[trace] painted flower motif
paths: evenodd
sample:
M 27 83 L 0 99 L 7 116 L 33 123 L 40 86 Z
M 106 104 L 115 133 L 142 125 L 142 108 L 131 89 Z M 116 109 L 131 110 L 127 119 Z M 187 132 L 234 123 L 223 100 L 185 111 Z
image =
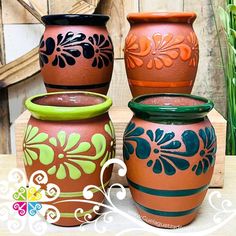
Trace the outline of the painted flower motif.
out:
M 174 37 L 173 35 L 169 33 L 166 35 L 162 35 L 159 33 L 155 33 L 153 36 L 154 46 L 152 49 L 151 54 L 153 55 L 153 59 L 150 59 L 147 65 L 147 69 L 151 69 L 155 66 L 156 69 L 161 69 L 164 67 L 169 67 L 173 65 L 174 61 L 174 59 L 176 59 L 180 56 L 182 60 L 186 61 L 190 58 L 191 54 L 191 48 L 187 45 L 183 43 L 184 39 L 184 37 L 182 36 L 178 36 Z
M 109 36 L 107 40 L 102 34 L 98 35 L 99 34 L 94 34 L 91 38 L 91 36 L 87 39 L 90 41 L 94 48 L 94 57 L 92 65 L 93 67 L 97 67 L 100 69 L 104 67 L 104 65 L 108 67 L 109 63 L 113 63 L 113 54 L 112 43 L 110 38 Z
M 40 66 L 43 67 L 46 63 L 47 65 L 49 61 L 48 56 L 53 54 L 51 53 L 53 53 L 55 48 L 55 44 L 54 39 L 50 37 L 44 41 L 43 36 L 40 41 L 39 50 L 39 56 Z
M 54 159 L 54 152 L 51 147 L 43 143 L 48 139 L 48 134 L 44 133 L 39 133 L 39 129 L 38 127 L 34 127 L 31 125 L 29 125 L 26 130 L 26 133 L 24 139 L 23 145 L 24 157 L 24 161 L 25 165 L 30 165 L 30 166 L 34 163 L 32 162 L 38 160 L 44 165 L 48 165 L 52 163 Z
M 56 178 L 61 180 L 66 178 L 68 174 L 71 179 L 76 180 L 81 177 L 81 170 L 86 174 L 92 174 L 96 168 L 96 164 L 92 162 L 100 158 L 104 155 L 106 148 L 106 140 L 104 136 L 100 134 L 96 134 L 92 136 L 91 141 L 95 149 L 95 156 L 86 155 L 85 153 L 91 149 L 91 144 L 88 142 L 80 142 L 81 136 L 77 133 L 71 133 L 68 137 L 64 131 L 60 131 L 57 135 L 57 137 L 52 137 L 48 140 L 53 146 L 57 147 L 58 153 L 55 157 L 57 160 L 55 163 L 47 172 L 50 175 L 56 175 Z
M 141 67 L 144 63 L 142 59 L 139 57 L 144 57 L 148 55 L 150 53 L 151 47 L 151 42 L 147 37 L 143 36 L 141 36 L 138 40 L 138 37 L 137 36 L 133 34 L 129 34 L 126 39 L 125 47 L 124 52 L 125 50 L 125 59 L 127 67 L 133 69 L 136 67 Z
M 55 48 L 56 52 L 56 55 L 52 63 L 53 67 L 59 65 L 60 68 L 65 68 L 67 64 L 71 66 L 75 64 L 76 62 L 75 58 L 76 58 L 80 57 L 81 53 L 79 49 L 80 49 L 81 46 L 83 50 L 83 56 L 88 59 L 92 58 L 94 55 L 94 50 L 92 45 L 83 41 L 86 39 L 86 35 L 82 33 L 79 33 L 75 35 L 73 32 L 68 32 L 64 37 L 61 33 L 57 37 L 57 43 Z
M 198 40 L 195 34 L 196 33 L 191 32 L 189 36 L 187 36 L 187 39 L 190 44 L 191 50 L 191 56 L 189 61 L 189 65 L 195 67 L 197 65 L 199 57 L 199 49 Z
M 115 157 L 116 143 L 115 132 L 114 127 L 111 121 L 109 121 L 109 123 L 105 125 L 104 130 L 105 128 L 106 133 L 108 133 L 108 134 L 112 139 L 110 143 L 111 151 L 109 152 L 108 150 L 105 155 L 105 156 L 101 162 L 100 164 L 101 168 L 105 163 L 108 160 Z
M 200 136 L 204 144 L 204 150 L 203 148 L 200 152 L 200 155 L 202 158 L 198 163 L 193 166 L 192 171 L 194 171 L 196 175 L 200 175 L 203 173 L 205 174 L 209 169 L 210 167 L 214 165 L 215 160 L 216 148 L 216 137 L 215 133 L 214 128 L 210 127 L 206 127 L 205 129 L 201 129 L 199 132 L 199 136 Z
M 163 171 L 168 175 L 173 175 L 176 173 L 176 169 L 183 170 L 184 170 L 188 169 L 190 165 L 188 161 L 175 155 L 171 154 L 171 151 L 179 149 L 181 146 L 181 142 L 179 141 L 173 140 L 175 136 L 174 132 L 169 132 L 165 133 L 162 129 L 157 129 L 154 134 L 153 130 L 148 130 L 146 133 L 150 139 L 151 141 L 156 143 L 156 146 L 153 151 L 154 155 L 153 154 L 154 159 L 150 157 L 148 161 L 147 162 L 147 166 L 152 168 L 153 172 L 157 174 L 159 174 L 163 172 Z
M 135 152 L 137 157 L 141 159 L 147 159 L 149 156 L 151 151 L 151 147 L 148 141 L 141 137 L 138 137 L 144 134 L 144 129 L 140 127 L 136 127 L 135 123 L 131 122 L 130 122 L 127 127 L 124 134 L 124 140 L 123 155 L 126 160 L 129 160 L 130 156 L 130 155 L 134 154 L 134 150 Z M 136 144 L 136 148 L 134 148 L 133 144 Z

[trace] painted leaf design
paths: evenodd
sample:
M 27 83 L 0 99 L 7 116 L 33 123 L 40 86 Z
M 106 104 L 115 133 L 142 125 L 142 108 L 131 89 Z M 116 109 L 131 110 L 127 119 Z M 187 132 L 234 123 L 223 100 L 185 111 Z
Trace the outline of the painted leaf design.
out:
M 124 136 L 124 144 L 123 153 L 126 160 L 128 160 L 130 156 L 131 155 L 132 155 L 134 150 L 138 158 L 142 159 L 146 159 L 150 155 L 151 149 L 149 142 L 140 136 L 144 134 L 144 129 L 140 127 L 136 127 L 136 125 L 132 122 L 130 122 L 127 127 Z M 133 144 L 135 144 L 135 149 L 133 146 Z
M 33 161 L 39 160 L 42 164 L 47 165 L 51 164 L 53 162 L 54 158 L 54 152 L 52 148 L 44 143 L 48 138 L 48 134 L 41 132 L 39 132 L 39 128 L 38 127 L 34 127 L 30 124 L 27 128 L 23 145 L 24 157 L 24 161 L 25 165 L 33 165 Z
M 159 174 L 163 172 L 167 175 L 173 175 L 176 173 L 177 169 L 180 170 L 184 170 L 188 169 L 190 165 L 188 161 L 181 157 L 174 154 L 169 154 L 171 153 L 175 153 L 182 145 L 180 141 L 176 140 L 174 140 L 175 136 L 175 133 L 171 131 L 172 132 L 166 132 L 159 128 L 154 131 L 148 129 L 146 133 L 151 142 L 155 142 L 157 146 L 154 146 L 153 153 L 148 160 L 146 164 L 148 167 L 152 167 L 152 169 L 155 174 Z
M 66 131 L 59 131 L 56 138 L 52 137 L 48 140 L 51 144 L 57 147 L 59 146 L 62 151 L 57 156 L 60 160 L 54 163 L 54 165 L 49 168 L 47 172 L 50 175 L 56 175 L 56 179 L 62 180 L 69 176 L 71 179 L 76 180 L 80 178 L 82 174 L 82 172 L 86 174 L 92 174 L 96 168 L 96 163 L 92 162 L 100 158 L 105 155 L 106 149 L 106 141 L 105 137 L 101 134 L 94 134 L 91 139 L 91 143 L 87 142 L 81 142 L 81 138 L 80 134 L 76 133 L 66 134 Z M 92 144 L 94 149 L 93 149 L 95 153 L 92 155 L 88 155 L 85 153 L 92 148 Z
M 207 173 L 211 166 L 213 166 L 215 161 L 216 147 L 216 137 L 215 132 L 213 127 L 207 127 L 203 129 L 200 129 L 199 131 L 199 135 L 204 145 L 202 150 L 200 150 L 200 153 L 199 153 L 202 158 L 192 167 L 192 171 L 194 171 L 197 176 Z
M 174 154 L 182 156 L 189 157 L 193 156 L 197 153 L 199 149 L 199 145 L 200 145 L 198 136 L 194 131 L 190 130 L 187 130 L 183 132 L 182 136 L 182 140 L 184 144 L 186 151 L 182 152 L 174 151 L 164 150 L 161 152 L 165 153 Z

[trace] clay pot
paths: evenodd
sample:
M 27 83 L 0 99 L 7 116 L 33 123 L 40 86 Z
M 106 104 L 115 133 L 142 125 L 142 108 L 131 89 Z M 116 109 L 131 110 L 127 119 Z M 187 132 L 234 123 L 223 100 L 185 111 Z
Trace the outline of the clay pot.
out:
M 206 194 L 213 173 L 216 149 L 216 138 L 214 129 L 207 117 L 207 113 L 213 108 L 213 103 L 207 99 L 195 96 L 176 94 L 151 94 L 140 96 L 129 102 L 129 107 L 134 113 L 133 117 L 125 130 L 123 151 L 125 162 L 128 168 L 127 177 L 132 196 L 136 204 L 139 213 L 142 219 L 149 224 L 157 227 L 172 228 L 180 227 L 190 223 L 196 216 L 199 208 Z
M 142 94 L 159 93 L 191 93 L 197 71 L 199 56 L 198 40 L 193 30 L 192 25 L 196 17 L 196 14 L 191 12 L 175 12 L 170 13 L 133 13 L 128 15 L 127 18 L 131 26 L 130 30 L 126 39 L 124 51 L 126 70 L 131 91 L 134 97 Z
M 44 34 L 40 42 L 39 56 L 40 60 L 41 71 L 47 91 L 49 92 L 67 90 L 83 90 L 106 94 L 108 90 L 111 78 L 113 67 L 113 47 L 111 39 L 108 34 L 106 27 L 106 23 L 109 19 L 109 16 L 95 14 L 91 15 L 51 15 L 43 16 L 42 19 L 46 26 Z
M 61 92 L 55 93 L 39 95 L 29 98 L 26 102 L 26 106 L 31 113 L 30 119 L 28 123 L 23 143 L 24 159 L 25 168 L 28 179 L 36 170 L 42 170 L 46 172 L 49 179 L 48 183 L 53 183 L 59 186 L 60 190 L 60 197 L 50 204 L 58 208 L 61 215 L 59 220 L 56 224 L 62 226 L 71 226 L 80 225 L 80 222 L 75 218 L 74 213 L 76 209 L 82 208 L 85 212 L 77 215 L 79 219 L 83 221 L 85 214 L 91 214 L 93 219 L 96 215 L 93 211 L 94 204 L 76 202 L 76 200 L 83 199 L 83 189 L 88 185 L 101 186 L 100 177 L 101 168 L 107 160 L 114 157 L 115 153 L 115 138 L 113 126 L 108 114 L 108 110 L 112 104 L 111 99 L 103 95 L 86 92 L 79 92 L 65 93 Z M 112 167 L 108 167 L 104 173 L 104 186 L 108 186 L 112 171 Z M 100 202 L 104 201 L 104 197 L 98 190 L 94 189 L 94 196 L 91 200 Z M 74 200 L 71 202 L 57 203 L 64 200 Z

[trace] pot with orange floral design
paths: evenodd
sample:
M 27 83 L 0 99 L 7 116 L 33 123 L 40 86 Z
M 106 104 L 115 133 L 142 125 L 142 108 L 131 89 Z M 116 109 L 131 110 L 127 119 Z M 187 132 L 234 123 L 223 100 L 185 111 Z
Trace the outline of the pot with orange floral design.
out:
M 199 54 L 198 40 L 192 26 L 193 23 L 196 18 L 196 14 L 192 12 L 167 12 L 165 13 L 132 13 L 127 16 L 127 18 L 131 26 L 131 28 L 126 39 L 124 51 L 126 70 L 130 88 L 133 96 L 152 93 L 191 93 L 192 88 L 194 83 L 198 66 Z

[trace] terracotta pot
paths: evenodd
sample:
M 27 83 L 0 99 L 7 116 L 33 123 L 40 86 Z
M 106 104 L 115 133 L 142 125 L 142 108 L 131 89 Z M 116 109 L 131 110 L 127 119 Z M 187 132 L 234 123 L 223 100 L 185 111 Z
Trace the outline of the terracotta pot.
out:
M 109 19 L 109 16 L 93 14 L 94 15 L 51 15 L 43 16 L 42 19 L 46 26 L 44 34 L 40 42 L 39 57 L 40 59 L 41 73 L 44 79 L 45 85 L 48 92 L 66 90 L 83 90 L 106 94 L 108 90 L 111 78 L 113 67 L 113 47 L 111 39 L 108 34 L 106 27 L 106 23 Z
M 207 113 L 213 108 L 213 103 L 203 98 L 189 95 L 173 94 L 151 94 L 141 96 L 134 99 L 129 103 L 129 107 L 134 112 L 134 116 L 126 128 L 124 136 L 124 158 L 128 169 L 127 176 L 130 189 L 138 211 L 142 219 L 149 224 L 159 227 L 170 228 L 179 227 L 190 223 L 196 216 L 199 208 L 206 194 L 213 173 L 216 149 L 216 138 L 214 129 L 207 117 Z
M 198 41 L 193 29 L 192 26 L 197 14 L 190 12 L 174 12 L 172 13 L 133 13 L 128 15 L 127 18 L 131 26 L 130 30 L 126 39 L 125 48 L 124 47 L 126 70 L 130 88 L 134 97 L 142 94 L 159 93 L 191 93 L 197 71 L 199 55 Z
M 49 183 L 54 183 L 58 185 L 60 189 L 60 197 L 51 204 L 58 208 L 61 214 L 60 220 L 55 224 L 63 226 L 71 226 L 80 225 L 79 221 L 75 219 L 74 214 L 75 210 L 79 208 L 83 209 L 84 213 L 77 215 L 82 221 L 85 214 L 91 213 L 93 219 L 96 215 L 93 212 L 93 204 L 74 202 L 55 203 L 64 200 L 73 200 L 84 199 L 82 192 L 87 185 L 91 185 L 101 186 L 100 177 L 101 168 L 107 160 L 114 157 L 115 153 L 115 138 L 114 129 L 108 114 L 108 110 L 112 104 L 111 99 L 103 95 L 86 92 L 80 92 L 64 93 L 55 93 L 39 95 L 29 98 L 26 102 L 26 106 L 31 113 L 30 119 L 28 123 L 23 145 L 25 169 L 28 177 L 37 170 L 42 170 L 46 172 L 49 179 Z M 106 187 L 109 183 L 112 171 L 112 167 L 105 169 L 104 178 L 104 183 Z M 99 202 L 103 201 L 104 197 L 100 192 L 96 190 L 94 196 L 91 200 Z

